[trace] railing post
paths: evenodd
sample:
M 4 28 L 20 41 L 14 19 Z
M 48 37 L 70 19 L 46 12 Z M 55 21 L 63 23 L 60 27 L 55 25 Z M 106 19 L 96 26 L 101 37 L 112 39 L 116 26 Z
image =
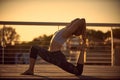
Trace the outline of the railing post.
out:
M 59 24 L 58 26 L 58 31 L 59 29 Z
M 2 36 L 1 40 L 2 52 L 2 64 L 4 64 L 4 45 L 5 47 L 4 40 L 4 29 L 5 25 L 3 25 L 3 30 L 1 32 L 2 35 L 0 36 Z
M 114 48 L 113 45 L 114 47 L 113 36 L 113 31 L 111 26 L 111 66 L 115 65 L 114 64 Z

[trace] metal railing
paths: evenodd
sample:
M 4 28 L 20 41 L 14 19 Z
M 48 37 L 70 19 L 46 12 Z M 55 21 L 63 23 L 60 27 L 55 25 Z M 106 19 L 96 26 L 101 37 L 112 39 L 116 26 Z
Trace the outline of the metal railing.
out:
M 19 22 L 15 21 L 0 21 L 0 25 L 30 25 L 41 26 L 39 25 L 46 26 L 59 26 L 57 27 L 61 26 L 65 26 L 70 23 L 58 22 L 23 22 L 17 21 Z M 112 27 L 120 27 L 120 24 L 118 23 L 86 23 L 86 26 L 89 27 L 89 26 L 96 27 L 111 27 L 111 65 L 113 65 L 113 58 L 114 54 L 113 45 L 114 47 L 113 40 L 113 36 Z M 3 65 L 4 63 L 4 55 L 2 57 L 3 60 L 2 61 Z M 2 54 L 4 54 L 4 47 L 2 49 Z
M 0 21 L 0 24 L 3 25 L 38 25 L 51 26 L 64 26 L 70 23 L 64 22 L 31 22 L 17 21 Z M 120 23 L 86 23 L 86 26 L 102 26 L 105 27 L 103 26 L 108 27 L 120 27 Z

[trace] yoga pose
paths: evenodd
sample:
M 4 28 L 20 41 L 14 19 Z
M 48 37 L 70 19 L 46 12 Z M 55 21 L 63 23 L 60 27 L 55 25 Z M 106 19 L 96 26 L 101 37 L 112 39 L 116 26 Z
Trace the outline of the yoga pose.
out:
M 52 39 L 51 40 L 49 50 L 44 49 L 39 46 L 32 46 L 30 53 L 30 61 L 29 68 L 23 73 L 21 74 L 26 75 L 33 75 L 34 73 L 34 68 L 36 59 L 38 55 L 43 59 L 48 62 L 53 64 L 70 73 L 77 75 L 81 75 L 83 71 L 84 59 L 84 53 L 86 41 L 86 24 L 85 19 L 80 19 L 78 18 L 74 20 L 64 28 L 58 31 L 54 34 Z M 64 43 L 64 41 L 65 43 L 67 39 L 73 35 L 78 36 L 82 35 L 83 43 L 81 48 L 80 46 L 80 53 L 76 66 L 69 62 L 67 60 L 65 56 L 61 51 L 61 48 Z

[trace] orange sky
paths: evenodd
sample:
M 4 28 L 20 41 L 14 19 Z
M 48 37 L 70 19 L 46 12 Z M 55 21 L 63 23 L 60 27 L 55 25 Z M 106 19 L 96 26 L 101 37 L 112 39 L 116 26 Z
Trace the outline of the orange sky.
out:
M 69 22 L 75 18 L 85 18 L 87 23 L 93 22 L 91 23 L 120 23 L 120 15 L 119 17 L 120 11 L 119 9 L 120 5 L 120 1 L 118 0 L 0 0 L 0 21 L 29 21 L 46 22 Z M 53 27 L 37 26 L 19 26 L 15 25 L 17 26 L 12 26 L 16 28 L 16 30 L 21 37 L 20 38 L 22 41 L 27 40 L 31 40 L 35 37 L 39 36 L 39 35 L 44 33 L 49 34 L 54 33 L 58 28 Z M 103 32 L 105 30 L 109 30 L 104 27 L 105 28 L 100 28 Z M 98 28 L 96 28 L 96 29 L 100 29 Z M 31 36 L 28 36 L 29 35 Z

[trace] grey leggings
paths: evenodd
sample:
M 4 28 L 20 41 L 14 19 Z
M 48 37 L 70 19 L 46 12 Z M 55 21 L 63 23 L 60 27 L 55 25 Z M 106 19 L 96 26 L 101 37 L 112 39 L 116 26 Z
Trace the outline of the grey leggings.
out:
M 38 46 L 32 46 L 30 54 L 30 58 L 32 58 L 36 59 L 38 55 L 46 61 L 55 65 L 56 65 L 62 69 L 70 73 L 77 75 L 81 75 L 83 71 L 83 64 L 77 64 L 77 66 L 75 66 L 72 64 L 68 62 L 67 61 L 65 56 L 61 51 L 51 52 L 47 51 L 47 50 L 42 48 Z

